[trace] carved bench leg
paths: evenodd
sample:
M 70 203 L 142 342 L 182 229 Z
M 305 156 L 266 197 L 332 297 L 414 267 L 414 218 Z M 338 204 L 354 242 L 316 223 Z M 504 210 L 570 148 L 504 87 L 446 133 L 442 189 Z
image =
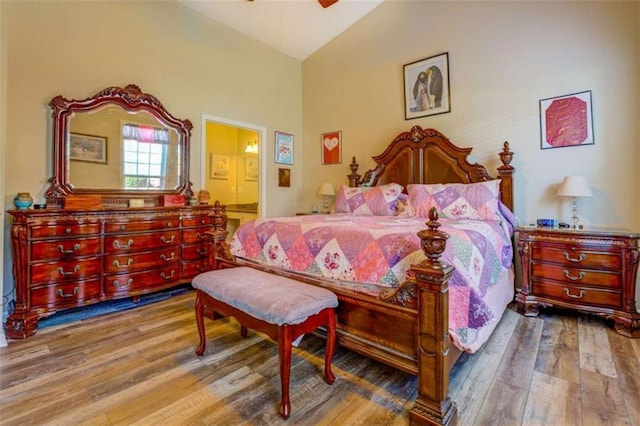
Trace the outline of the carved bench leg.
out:
M 290 377 L 291 363 L 292 341 L 290 325 L 285 324 L 279 327 L 278 334 L 279 357 L 281 384 L 281 393 L 280 414 L 285 420 L 289 417 L 291 409 L 289 394 Z
M 200 356 L 204 353 L 206 346 L 206 338 L 204 322 L 204 304 L 203 295 L 201 291 L 197 289 L 196 293 L 195 312 L 196 322 L 199 338 L 200 340 L 199 345 L 196 350 L 196 354 Z
M 335 315 L 333 309 L 324 311 L 327 313 L 327 336 L 325 352 L 324 377 L 325 381 L 329 384 L 333 384 L 335 381 L 335 377 L 331 369 L 332 360 L 335 348 L 336 336 L 336 322 Z

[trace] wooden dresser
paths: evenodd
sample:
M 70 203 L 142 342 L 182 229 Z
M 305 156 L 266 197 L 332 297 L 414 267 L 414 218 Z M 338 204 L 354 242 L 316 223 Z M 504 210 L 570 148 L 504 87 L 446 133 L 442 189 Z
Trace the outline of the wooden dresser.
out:
M 638 266 L 640 233 L 627 231 L 603 229 L 566 229 L 527 227 L 518 227 L 518 250 L 520 255 L 522 270 L 522 287 L 516 296 L 517 308 L 527 316 L 537 316 L 539 306 L 556 306 L 583 311 L 613 319 L 618 333 L 631 337 L 640 337 L 640 315 L 636 309 L 636 277 Z
M 197 274 L 210 269 L 208 247 L 205 241 L 205 232 L 211 229 L 213 206 L 177 207 L 118 208 L 91 210 L 10 210 L 9 214 L 13 217 L 11 232 L 15 286 L 15 308 L 6 321 L 6 333 L 8 338 L 24 338 L 36 333 L 38 319 L 65 309 L 87 305 L 103 301 L 135 296 L 168 288 L 189 282 Z

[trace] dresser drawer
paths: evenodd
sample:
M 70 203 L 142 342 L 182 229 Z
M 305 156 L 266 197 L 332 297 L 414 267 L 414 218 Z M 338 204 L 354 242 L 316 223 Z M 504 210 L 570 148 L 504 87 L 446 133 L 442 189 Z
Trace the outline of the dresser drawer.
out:
M 620 291 L 609 291 L 602 289 L 597 289 L 586 287 L 558 284 L 547 281 L 538 281 L 534 280 L 532 283 L 532 291 L 534 295 L 545 297 L 572 304 L 579 305 L 594 305 L 620 309 L 622 297 Z
M 209 271 L 212 269 L 209 265 L 208 260 L 201 260 L 197 261 L 183 262 L 182 267 L 182 275 L 183 279 L 188 279 L 192 278 L 201 273 Z
M 117 222 L 112 222 L 105 224 L 105 233 L 114 233 L 135 232 L 153 230 L 159 230 L 174 229 L 179 227 L 179 217 L 170 217 L 172 218 L 145 221 Z
M 204 259 L 208 258 L 209 254 L 209 244 L 198 244 L 196 245 L 187 245 L 182 247 L 182 256 L 183 260 L 197 260 Z
M 36 225 L 31 228 L 31 238 L 42 238 L 68 237 L 98 234 L 101 232 L 101 223 L 95 223 L 79 224 L 75 222 L 71 224 L 60 223 L 53 225 L 54 224 L 46 225 Z
M 105 257 L 105 273 L 119 273 L 139 271 L 145 269 L 151 269 L 164 266 L 174 262 L 179 261 L 179 248 L 175 246 L 171 246 L 173 247 L 149 252 L 124 254 L 120 255 L 110 255 Z
M 182 239 L 183 244 L 188 244 L 201 243 L 207 240 L 206 232 L 212 229 L 208 227 L 203 227 L 199 228 L 195 228 L 186 230 L 183 230 Z
M 533 263 L 531 273 L 533 279 L 547 279 L 557 281 L 571 285 L 582 285 L 599 287 L 603 287 L 620 290 L 622 277 L 620 273 L 605 271 L 575 268 L 546 263 Z
M 34 241 L 31 245 L 31 260 L 35 261 L 47 259 L 64 259 L 95 255 L 100 254 L 102 249 L 100 236 L 91 238 L 77 239 L 64 239 L 52 240 Z
M 88 302 L 99 300 L 101 295 L 100 286 L 100 278 L 78 282 L 73 282 L 42 287 L 31 290 L 31 308 L 38 309 L 58 310 L 58 309 L 84 305 Z
M 84 279 L 95 278 L 99 277 L 101 272 L 101 262 L 99 257 L 72 260 L 51 262 L 47 263 L 36 263 L 31 265 L 31 283 L 32 287 L 42 284 Z
M 213 220 L 211 217 L 207 216 L 198 216 L 196 217 L 188 217 L 183 219 L 183 227 L 194 227 L 208 225 L 209 227 L 213 225 Z
M 180 230 L 172 230 L 174 231 L 156 232 L 139 234 L 121 235 L 109 236 L 105 237 L 105 253 L 111 253 L 137 252 L 150 250 L 154 248 L 166 247 L 180 244 Z
M 539 261 L 551 262 L 579 268 L 615 270 L 620 270 L 622 263 L 621 254 L 617 252 L 610 252 L 594 250 L 587 250 L 578 248 L 572 245 L 558 246 L 552 246 L 534 245 L 532 249 L 532 260 Z
M 127 273 L 115 275 L 110 275 L 105 277 L 105 294 L 107 297 L 116 296 L 121 296 L 127 294 L 133 294 L 148 290 L 151 291 L 156 287 L 162 287 L 177 283 L 180 279 L 180 265 L 176 263 L 170 266 L 153 270 L 134 273 Z

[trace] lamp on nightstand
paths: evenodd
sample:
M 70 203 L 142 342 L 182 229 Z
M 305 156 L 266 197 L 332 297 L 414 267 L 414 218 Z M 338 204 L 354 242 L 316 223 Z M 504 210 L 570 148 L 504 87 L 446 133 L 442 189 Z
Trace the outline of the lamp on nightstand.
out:
M 323 196 L 323 213 L 329 213 L 329 197 L 335 196 L 334 188 L 332 184 L 326 182 L 321 185 L 318 190 L 316 194 Z
M 560 185 L 556 193 L 557 196 L 561 196 L 572 197 L 572 210 L 573 214 L 572 219 L 572 225 L 574 229 L 578 227 L 578 222 L 579 220 L 577 210 L 577 197 L 590 197 L 594 195 L 585 177 L 581 176 L 566 176 Z

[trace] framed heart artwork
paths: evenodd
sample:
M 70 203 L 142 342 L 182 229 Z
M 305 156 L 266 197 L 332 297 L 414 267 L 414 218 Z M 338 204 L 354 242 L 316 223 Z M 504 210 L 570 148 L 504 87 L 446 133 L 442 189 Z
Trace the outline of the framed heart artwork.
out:
M 334 132 L 322 133 L 321 137 L 322 150 L 321 161 L 323 165 L 332 164 L 340 164 L 342 161 L 342 144 L 341 131 L 332 131 Z

